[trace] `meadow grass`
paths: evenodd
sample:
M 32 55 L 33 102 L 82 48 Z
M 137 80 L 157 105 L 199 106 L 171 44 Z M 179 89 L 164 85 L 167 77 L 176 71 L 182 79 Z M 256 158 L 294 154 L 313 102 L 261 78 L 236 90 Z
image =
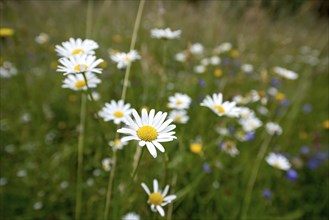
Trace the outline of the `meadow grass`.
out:
M 207 1 L 196 5 L 178 1 L 146 1 L 135 46 L 142 57 L 140 61 L 132 63 L 125 100 L 138 110 L 145 107 L 159 111 L 170 111 L 167 106 L 169 96 L 177 92 L 188 94 L 193 100 L 188 113 L 190 118 L 187 124 L 177 124 L 176 131 L 177 140 L 163 144 L 167 154 L 159 153 L 156 160 L 144 149 L 134 181 L 131 177 L 137 142 L 131 142 L 116 154 L 117 160 L 108 219 L 119 219 L 128 212 L 136 212 L 144 219 L 160 219 L 160 214 L 151 212 L 147 200 L 147 196 L 140 185 L 143 181 L 150 187 L 153 179 L 159 179 L 160 189 L 169 183 L 172 194 L 177 194 L 177 199 L 165 209 L 167 219 L 294 219 L 326 219 L 328 215 L 328 133 L 322 123 L 328 119 L 328 76 L 328 23 L 307 11 L 284 17 L 275 17 L 259 7 L 251 7 L 240 11 L 224 1 Z M 14 29 L 14 36 L 1 39 L 1 63 L 8 60 L 16 66 L 18 74 L 10 78 L 1 78 L 1 133 L 0 216 L 4 219 L 73 219 L 75 215 L 77 171 L 77 145 L 79 130 L 81 97 L 79 92 L 61 88 L 63 75 L 55 71 L 58 64 L 55 46 L 71 37 L 85 39 L 86 32 L 87 1 L 10 1 L 1 3 L 1 26 Z M 108 48 L 127 52 L 130 47 L 139 1 L 94 1 L 92 11 L 92 20 L 89 37 L 101 46 L 96 52 L 97 56 L 104 59 L 102 81 L 96 90 L 101 96 L 97 102 L 87 101 L 82 174 L 81 219 L 103 219 L 110 172 L 105 172 L 100 161 L 107 157 L 112 157 L 113 153 L 107 142 L 116 138 L 117 124 L 95 120 L 94 114 L 100 111 L 105 102 L 121 99 L 125 72 L 116 68 L 109 58 Z M 255 131 L 255 140 L 239 142 L 236 137 L 239 126 L 236 119 L 218 116 L 199 104 L 206 95 L 222 92 L 225 100 L 230 100 L 236 95 L 246 95 L 250 90 L 267 91 L 271 86 L 274 66 L 280 66 L 298 72 L 299 78 L 294 81 L 281 79 L 279 90 L 286 95 L 286 103 L 270 98 L 266 106 L 270 112 L 267 116 L 256 113 L 265 125 Z M 199 64 L 201 58 L 194 58 L 183 64 L 175 60 L 175 54 L 184 50 L 197 41 L 203 44 L 208 54 L 217 46 L 224 42 L 231 42 L 239 55 L 235 57 L 225 54 L 219 57 L 232 60 L 227 66 L 220 64 L 223 74 L 220 78 L 214 76 L 215 67 L 208 67 L 204 74 L 196 74 L 192 68 Z M 285 172 L 269 166 L 264 158 L 270 151 L 286 154 L 299 176 L 296 182 L 287 181 Z M 150 38 L 150 30 L 157 27 L 182 30 L 181 39 L 164 41 Z M 220 150 L 220 142 L 228 139 L 234 140 L 240 152 L 235 158 Z M 267 121 L 279 122 L 283 130 L 283 135 L 270 137 L 264 128 Z M 318 61 L 315 66 L 301 60 L 301 48 L 306 47 L 317 54 Z M 200 139 L 203 147 L 203 155 L 193 154 L 190 150 L 190 144 Z M 229 138 L 220 135 L 216 130 L 217 125 L 234 130 Z M 254 66 L 254 74 L 242 73 L 239 66 L 247 62 Z M 34 38 L 42 32 L 49 34 L 49 41 L 43 44 L 36 43 Z M 247 190 L 251 175 L 257 172 L 250 192 L 250 200 L 246 202 Z M 310 164 L 316 155 L 322 155 L 323 161 L 314 168 Z M 266 200 L 262 194 L 265 189 L 270 189 L 272 196 Z M 252 103 L 247 106 L 255 111 L 260 103 Z M 309 153 L 301 153 L 301 146 L 308 146 Z M 257 164 L 256 159 L 261 149 L 265 150 Z

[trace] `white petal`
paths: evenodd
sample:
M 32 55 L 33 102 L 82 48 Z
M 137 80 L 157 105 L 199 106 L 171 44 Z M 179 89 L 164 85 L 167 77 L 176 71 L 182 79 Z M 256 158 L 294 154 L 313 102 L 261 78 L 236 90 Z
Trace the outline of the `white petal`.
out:
M 169 185 L 166 185 L 162 194 L 162 195 L 164 198 L 167 194 L 169 190 Z
M 147 194 L 150 195 L 151 194 L 149 189 L 145 183 L 141 183 L 141 185 Z
M 122 142 L 126 142 L 132 140 L 139 140 L 137 137 L 133 136 L 126 136 L 127 137 L 123 137 L 121 140 Z
M 161 144 L 156 141 L 152 141 L 152 142 L 161 152 L 165 152 L 165 149 L 164 148 Z
M 156 110 L 152 109 L 151 110 L 149 113 L 149 117 L 148 124 L 151 125 L 152 125 L 155 113 L 155 111 Z
M 164 198 L 165 203 L 166 202 L 170 202 L 176 199 L 176 195 L 170 195 Z
M 138 126 L 140 127 L 143 126 L 142 122 L 140 117 L 135 109 L 133 109 L 132 113 Z
M 157 156 L 156 148 L 154 146 L 151 142 L 145 142 L 148 150 L 153 157 L 156 158 Z
M 142 121 L 143 125 L 147 125 L 148 123 L 148 117 L 147 110 L 146 109 L 142 109 Z
M 161 206 L 157 205 L 156 208 L 161 216 L 164 217 L 165 214 L 163 208 Z
M 159 190 L 158 186 L 158 182 L 155 178 L 153 181 L 153 190 L 154 192 L 158 192 L 158 188 Z

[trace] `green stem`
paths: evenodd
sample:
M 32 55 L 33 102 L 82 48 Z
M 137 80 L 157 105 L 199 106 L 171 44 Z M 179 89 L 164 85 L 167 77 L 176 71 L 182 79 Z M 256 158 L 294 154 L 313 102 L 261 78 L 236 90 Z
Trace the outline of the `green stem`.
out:
M 139 6 L 136 19 L 134 26 L 134 27 L 131 44 L 130 47 L 130 51 L 134 49 L 135 47 L 137 37 L 137 33 L 139 29 L 143 10 L 145 2 L 145 0 L 141 0 Z M 125 100 L 127 88 L 128 86 L 131 64 L 129 64 L 126 69 L 125 74 L 123 86 L 123 89 L 121 97 L 122 100 Z
M 133 182 L 137 172 L 138 166 L 139 168 L 140 161 L 142 157 L 144 150 L 144 148 L 142 148 L 139 146 L 137 146 L 137 147 L 134 158 L 133 171 L 131 175 L 132 179 L 132 183 Z
M 247 219 L 247 214 L 249 207 L 251 199 L 251 196 L 253 189 L 258 173 L 260 166 L 261 163 L 264 157 L 270 142 L 272 137 L 270 135 L 263 143 L 258 153 L 249 179 L 247 187 L 246 192 L 243 203 L 243 206 L 241 218 L 242 220 Z
M 113 181 L 115 173 L 117 159 L 116 158 L 116 151 L 114 151 L 113 154 L 112 159 L 113 163 L 109 180 L 108 188 L 107 192 L 105 209 L 104 214 L 104 220 L 107 220 L 108 218 L 111 201 L 112 189 Z M 141 0 L 139 4 L 138 10 L 134 27 L 131 44 L 130 46 L 130 50 L 133 50 L 135 47 L 137 37 L 137 33 L 139 29 L 143 10 L 145 2 L 145 0 Z M 129 64 L 126 69 L 125 74 L 121 99 L 125 100 L 129 80 L 129 76 L 131 67 L 131 64 Z
M 83 157 L 84 135 L 85 125 L 86 115 L 86 111 L 87 95 L 83 93 L 82 92 L 81 99 L 80 120 L 79 128 L 78 147 L 78 159 L 77 178 L 76 199 L 75 216 L 75 220 L 79 220 L 81 216 L 81 211 L 82 189 L 82 183 L 83 161 Z M 86 21 L 86 37 L 88 37 L 91 31 L 92 17 L 92 1 L 88 0 L 87 10 Z M 85 77 L 84 73 L 83 76 Z
M 108 187 L 106 199 L 106 203 L 104 213 L 104 220 L 107 220 L 108 218 L 109 211 L 111 202 L 112 188 L 115 172 L 117 159 L 116 152 L 117 151 L 113 151 L 113 155 L 112 160 L 113 164 L 111 169 L 111 173 L 110 174 Z
M 75 215 L 75 219 L 78 220 L 80 219 L 81 207 L 82 188 L 81 190 L 82 179 L 83 155 L 84 133 L 85 128 L 86 104 L 86 98 L 87 100 L 86 94 L 82 93 L 81 98 L 80 120 L 79 128 L 78 147 L 78 159 L 77 178 L 76 201 Z

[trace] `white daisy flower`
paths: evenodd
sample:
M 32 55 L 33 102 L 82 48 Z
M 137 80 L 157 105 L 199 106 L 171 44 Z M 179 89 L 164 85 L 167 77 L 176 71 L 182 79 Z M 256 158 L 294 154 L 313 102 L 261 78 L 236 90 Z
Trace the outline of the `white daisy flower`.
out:
M 170 96 L 169 99 L 168 107 L 172 109 L 180 109 L 180 110 L 184 109 L 188 109 L 190 104 L 192 100 L 191 99 L 188 95 L 180 93 L 175 93 L 174 96 Z
M 117 102 L 113 100 L 112 99 L 110 103 L 105 103 L 105 105 L 99 113 L 99 116 L 103 118 L 105 122 L 106 121 L 114 121 L 115 124 L 119 124 L 122 122 L 126 122 L 126 121 L 125 117 L 129 116 L 131 114 L 132 110 L 130 107 L 131 106 L 129 103 L 125 104 L 123 100 L 120 100 Z
M 195 44 L 192 44 L 190 48 L 190 52 L 194 55 L 200 55 L 204 52 L 204 48 L 202 44 L 198 43 L 193 43 Z
M 156 28 L 151 30 L 151 36 L 152 38 L 163 39 L 176 39 L 180 37 L 181 31 L 181 30 L 172 31 L 170 28 L 162 29 L 158 29 Z
M 97 43 L 94 41 L 89 39 L 81 40 L 80 38 L 76 39 L 70 38 L 69 41 L 63 42 L 61 46 L 60 45 L 56 45 L 55 51 L 59 54 L 57 55 L 63 57 L 67 57 L 74 56 L 80 54 L 86 54 L 93 55 L 96 53 L 93 51 L 99 47 Z
M 76 91 L 81 90 L 87 90 L 87 85 L 85 80 L 82 74 L 77 74 L 73 75 L 68 75 L 63 81 L 62 89 L 63 88 L 68 88 Z M 85 74 L 87 81 L 89 89 L 90 88 L 96 88 L 97 86 L 97 84 L 101 83 L 101 80 L 97 78 L 95 74 L 88 72 Z
M 114 140 L 109 142 L 109 144 L 112 148 L 114 150 L 122 150 L 124 146 L 128 144 L 128 142 L 124 141 L 122 141 L 122 139 L 117 138 L 115 139 Z
M 173 122 L 184 124 L 189 120 L 189 116 L 188 116 L 186 111 L 184 110 L 174 110 L 170 112 L 169 111 L 169 115 L 168 118 L 173 120 Z
M 198 65 L 198 66 L 193 67 L 194 72 L 199 73 L 197 74 L 201 74 L 205 72 L 206 70 L 206 66 L 202 65 Z
M 175 56 L 175 60 L 179 62 L 186 62 L 187 58 L 187 56 L 185 52 L 179 52 L 181 53 L 177 53 Z
M 4 61 L 2 66 L 0 66 L 0 77 L 5 78 L 10 78 L 12 76 L 17 74 L 17 70 L 13 64 L 7 61 Z
M 232 157 L 234 157 L 239 154 L 239 150 L 237 149 L 236 144 L 232 141 L 228 140 L 224 142 L 221 145 L 222 150 L 227 153 Z
M 255 112 L 249 108 L 245 107 L 240 107 L 240 114 L 241 118 L 245 118 L 244 119 L 248 118 L 253 117 L 255 116 Z
M 232 48 L 232 44 L 228 42 L 226 42 L 221 44 L 215 48 L 214 52 L 220 54 L 220 53 L 224 53 L 231 50 Z
M 121 220 L 140 220 L 140 216 L 137 214 L 133 212 L 129 212 L 131 213 L 128 213 L 121 218 Z
M 59 61 L 62 65 L 57 68 L 58 73 L 59 72 L 63 72 L 64 74 L 65 75 L 78 73 L 87 72 L 92 72 L 101 74 L 102 73 L 102 69 L 100 68 L 96 68 L 102 61 L 103 63 L 103 59 L 97 59 L 96 61 L 96 57 L 92 55 L 80 54 L 79 55 L 67 57 L 62 57 L 64 58 L 59 59 Z
M 117 63 L 117 68 L 119 69 L 123 69 L 125 68 L 133 62 L 141 58 L 137 51 L 135 50 L 133 50 L 128 53 L 121 52 L 115 53 L 112 55 L 111 56 L 111 60 Z
M 111 168 L 113 161 L 109 158 L 104 158 L 102 161 L 102 165 L 104 170 L 106 171 L 110 171 L 111 169 Z
M 238 107 L 236 107 L 236 103 L 234 102 L 230 102 L 228 101 L 222 102 L 222 93 L 218 93 L 217 95 L 215 92 L 211 98 L 208 94 L 206 97 L 202 102 L 200 105 L 203 106 L 210 108 L 211 110 L 219 116 L 221 116 L 225 115 L 229 117 L 239 117 L 240 115 L 240 108 Z
M 280 154 L 272 153 L 270 153 L 266 158 L 267 163 L 272 166 L 278 169 L 285 170 L 289 170 L 291 167 L 291 165 L 287 158 Z
M 209 60 L 211 65 L 218 65 L 222 62 L 221 61 L 220 57 L 217 56 L 213 56 L 209 58 L 211 59 Z
M 250 116 L 252 117 L 244 118 L 243 118 L 239 120 L 239 124 L 241 125 L 243 130 L 248 133 L 248 132 L 252 132 L 258 128 L 262 126 L 262 124 L 263 124 L 261 120 L 254 116 Z
M 151 210 L 154 212 L 159 212 L 159 213 L 162 217 L 165 216 L 165 213 L 163 208 L 162 207 L 170 203 L 174 200 L 176 199 L 176 195 L 168 195 L 167 197 L 167 194 L 169 190 L 169 185 L 166 185 L 163 191 L 160 190 L 158 186 L 158 182 L 155 178 L 153 181 L 153 190 L 152 194 L 150 190 L 148 187 L 145 183 L 141 183 L 141 185 L 149 197 L 147 202 L 151 205 Z
M 123 138 L 122 137 L 122 141 L 126 141 L 135 140 L 139 141 L 140 146 L 146 146 L 151 155 L 155 158 L 157 157 L 157 153 L 156 148 L 162 152 L 166 151 L 160 142 L 167 142 L 171 141 L 177 137 L 173 136 L 176 132 L 172 131 L 177 126 L 171 125 L 172 119 L 169 119 L 165 121 L 167 114 L 160 111 L 156 115 L 154 109 L 150 110 L 149 115 L 145 109 L 142 110 L 141 118 L 138 114 L 137 111 L 133 109 L 132 114 L 135 120 L 133 120 L 130 116 L 126 117 L 126 123 L 128 127 L 124 128 L 118 129 L 118 133 L 128 134 L 129 135 Z
M 49 40 L 49 35 L 45 33 L 40 33 L 39 35 L 35 37 L 35 42 L 39 44 L 43 44 L 48 42 Z
M 269 123 L 266 123 L 265 127 L 267 132 L 269 133 L 267 134 L 274 135 L 281 135 L 282 133 L 282 129 L 280 125 L 276 123 L 272 122 L 267 122 Z
M 253 72 L 254 68 L 253 69 L 253 65 L 249 64 L 245 64 L 241 65 L 241 70 L 246 73 L 250 73 Z
M 280 67 L 275 67 L 274 70 L 275 73 L 287 79 L 294 80 L 296 80 L 298 78 L 298 74 L 290 70 Z

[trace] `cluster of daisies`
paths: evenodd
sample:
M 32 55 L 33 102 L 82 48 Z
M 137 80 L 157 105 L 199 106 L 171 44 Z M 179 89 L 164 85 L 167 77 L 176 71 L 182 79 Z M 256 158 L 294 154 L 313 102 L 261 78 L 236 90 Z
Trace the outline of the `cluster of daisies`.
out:
M 56 45 L 56 49 L 55 50 L 60 58 L 59 61 L 60 64 L 57 69 L 58 72 L 62 72 L 66 77 L 63 81 L 62 88 L 68 88 L 74 90 L 86 90 L 89 88 L 95 88 L 101 81 L 95 74 L 102 74 L 102 69 L 97 66 L 102 63 L 104 59 L 97 59 L 95 55 L 95 50 L 99 48 L 99 45 L 95 41 L 88 39 L 83 40 L 79 38 L 77 39 L 70 38 L 69 41 L 64 42 L 60 45 Z
M 192 102 L 191 96 L 178 92 L 168 98 L 167 106 L 170 110 L 169 114 L 166 112 L 142 109 L 140 113 L 123 100 L 112 100 L 104 104 L 98 115 L 106 122 L 111 121 L 119 127 L 117 133 L 122 136 L 110 141 L 109 144 L 113 150 L 120 150 L 131 141 L 137 141 L 140 147 L 146 147 L 152 157 L 156 158 L 159 150 L 162 154 L 165 150 L 163 143 L 172 141 L 177 138 L 174 130 L 177 126 L 171 123 L 188 124 L 189 117 L 187 112 Z M 274 100 L 284 103 L 286 99 L 285 94 L 280 91 L 280 79 L 296 80 L 298 76 L 296 72 L 280 67 L 274 67 L 272 71 L 274 75 L 272 85 L 267 91 L 260 91 L 252 90 L 245 95 L 235 95 L 231 101 L 223 99 L 223 93 L 215 93 L 207 96 L 201 101 L 200 105 L 208 108 L 219 117 L 232 118 L 240 128 L 234 134 L 236 139 L 242 142 L 254 139 L 256 130 L 265 124 L 265 131 L 272 136 L 277 136 L 283 133 L 281 126 L 277 123 L 270 121 L 264 124 L 254 111 L 246 105 L 259 102 L 260 104 L 257 108 L 259 114 L 266 116 L 269 112 L 266 106 L 270 100 Z M 74 90 L 85 90 L 96 87 L 101 81 L 95 74 L 102 74 L 102 69 L 98 67 L 104 60 L 96 58 L 94 50 L 100 46 L 94 41 L 88 39 L 84 40 L 72 38 L 55 49 L 60 58 L 57 71 L 64 73 L 65 78 L 62 87 Z M 229 65 L 227 57 L 234 59 L 238 56 L 238 51 L 234 49 L 231 43 L 225 42 L 214 48 L 209 55 L 201 43 L 190 44 L 185 50 L 176 54 L 175 59 L 179 62 L 186 62 L 197 63 L 193 68 L 194 72 L 202 74 L 212 70 L 215 77 L 221 77 L 225 71 L 225 67 Z M 169 191 L 168 184 L 163 190 L 159 190 L 158 181 L 154 178 L 152 192 L 145 183 L 140 184 L 148 195 L 148 201 L 152 211 L 158 212 L 162 216 L 166 215 L 162 207 L 176 199 L 176 195 L 167 195 Z M 141 58 L 137 50 L 132 50 L 127 53 L 110 49 L 108 51 L 110 59 L 115 63 L 118 69 L 125 69 Z M 239 152 L 236 143 L 231 136 L 232 130 L 225 123 L 215 129 L 223 138 L 219 144 L 222 150 L 234 158 Z M 281 154 L 271 152 L 265 159 L 269 165 L 279 169 L 289 171 L 292 167 L 287 158 Z M 180 38 L 181 30 L 174 31 L 168 29 L 151 29 L 151 37 L 164 40 L 176 39 Z M 249 74 L 256 72 L 251 64 L 241 64 L 231 60 L 234 66 L 238 66 L 242 72 Z M 202 154 L 202 143 L 198 141 L 190 145 L 191 152 Z M 112 161 L 109 157 L 102 160 L 103 169 L 110 172 Z M 138 215 L 134 213 L 128 213 L 124 218 L 140 219 Z

